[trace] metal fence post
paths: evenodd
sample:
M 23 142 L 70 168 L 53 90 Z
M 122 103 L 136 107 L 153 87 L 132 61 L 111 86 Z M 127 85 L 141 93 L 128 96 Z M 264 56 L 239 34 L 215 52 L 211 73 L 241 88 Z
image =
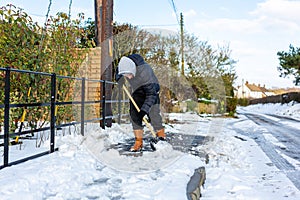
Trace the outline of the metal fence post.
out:
M 50 129 L 50 135 L 51 133 L 50 140 L 50 151 L 51 153 L 54 152 L 55 148 L 55 131 L 56 115 L 55 111 L 56 101 L 56 75 L 54 72 L 51 76 L 51 103 L 50 108 L 51 112 Z
M 81 135 L 84 136 L 84 129 L 85 113 L 85 82 L 86 80 L 83 76 L 82 81 L 81 96 Z
M 105 128 L 106 119 L 105 121 L 106 114 L 106 94 L 105 96 L 106 92 L 105 90 L 106 88 L 106 81 L 104 80 L 102 84 L 102 127 L 101 125 L 102 129 L 106 129 Z
M 9 118 L 10 104 L 9 106 L 10 100 L 10 71 L 11 73 L 10 67 L 7 67 L 5 72 L 5 98 L 4 102 L 5 106 L 4 115 L 4 163 L 4 167 L 8 166 L 9 156 Z
M 122 93 L 122 87 L 119 83 L 118 86 L 118 124 L 121 124 L 121 105 L 122 95 L 121 97 Z

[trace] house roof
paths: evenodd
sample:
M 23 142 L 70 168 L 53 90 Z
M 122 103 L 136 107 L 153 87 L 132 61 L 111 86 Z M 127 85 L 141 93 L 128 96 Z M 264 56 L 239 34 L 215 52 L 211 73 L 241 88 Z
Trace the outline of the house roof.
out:
M 260 86 L 259 84 L 257 85 L 253 84 L 249 84 L 247 81 L 245 84 L 249 89 L 251 91 L 258 92 L 260 92 L 265 93 L 270 91 L 264 87 Z
M 245 84 L 249 89 L 249 90 L 258 92 L 262 92 L 261 87 L 254 85 L 256 84 L 251 84 L 247 83 Z
M 290 92 L 300 92 L 300 88 L 278 88 L 274 89 L 271 89 L 272 92 L 276 94 L 282 94 Z

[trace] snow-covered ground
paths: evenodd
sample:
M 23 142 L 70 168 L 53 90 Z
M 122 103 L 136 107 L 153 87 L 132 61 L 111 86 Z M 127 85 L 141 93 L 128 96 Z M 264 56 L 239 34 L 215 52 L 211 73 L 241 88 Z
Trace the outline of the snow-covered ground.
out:
M 286 176 L 282 171 L 278 170 L 255 142 L 250 138 L 235 132 L 232 126 L 237 127 L 241 130 L 248 129 L 255 129 L 256 124 L 241 116 L 236 119 L 203 117 L 192 113 L 171 113 L 169 119 L 176 119 L 176 123 L 165 125 L 168 132 L 209 137 L 210 141 L 196 149 L 205 152 L 209 155 L 209 163 L 204 163 L 205 159 L 185 153 L 174 150 L 166 143 L 159 143 L 156 152 L 145 152 L 142 157 L 130 157 L 122 156 L 114 149 L 106 150 L 110 145 L 123 141 L 128 138 L 133 137 L 130 124 L 115 125 L 102 131 L 97 125 L 88 128 L 84 137 L 71 131 L 71 134 L 61 134 L 55 139 L 60 151 L 30 161 L 0 170 L 0 199 L 96 199 L 157 200 L 181 200 L 186 199 L 186 186 L 197 167 L 204 166 L 206 170 L 206 179 L 205 186 L 202 190 L 202 199 L 210 200 L 223 199 L 268 199 L 277 200 L 286 199 L 293 200 L 300 199 L 300 192 Z M 250 106 L 238 109 L 248 110 L 252 112 L 269 113 L 288 116 L 300 119 L 300 104 L 291 103 L 286 105 L 274 104 Z M 37 150 L 24 142 L 23 147 L 10 147 L 10 156 L 15 159 L 20 153 Z M 45 141 L 40 149 L 47 149 L 50 144 Z M 300 163 L 293 163 L 297 165 L 300 169 Z
M 283 104 L 279 103 L 273 104 L 270 103 L 266 104 L 259 104 L 247 106 L 246 108 L 243 108 L 248 111 L 266 114 L 272 114 L 289 117 L 300 120 L 300 104 L 296 102 L 289 102 L 291 103 Z

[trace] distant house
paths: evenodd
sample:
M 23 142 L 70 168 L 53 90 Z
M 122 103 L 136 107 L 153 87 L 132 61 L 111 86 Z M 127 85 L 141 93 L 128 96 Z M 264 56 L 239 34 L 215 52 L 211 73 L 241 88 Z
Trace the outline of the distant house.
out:
M 300 93 L 300 88 L 294 87 L 292 88 L 279 88 L 271 89 L 272 92 L 276 95 L 278 95 L 292 92 L 296 92 Z
M 246 98 L 250 99 L 263 98 L 263 97 L 275 95 L 274 92 L 271 91 L 265 88 L 265 86 L 260 86 L 260 84 L 257 85 L 253 84 L 249 84 L 247 80 L 246 83 L 241 86 L 240 86 L 237 88 L 235 96 L 238 98 Z

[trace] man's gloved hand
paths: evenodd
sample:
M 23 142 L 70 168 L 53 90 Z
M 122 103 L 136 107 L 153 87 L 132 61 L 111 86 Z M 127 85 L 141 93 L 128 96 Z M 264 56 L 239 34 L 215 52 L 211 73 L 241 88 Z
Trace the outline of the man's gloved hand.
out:
M 143 120 L 144 116 L 148 115 L 147 114 L 145 111 L 141 110 L 140 111 L 138 114 L 139 119 L 142 120 Z
M 123 75 L 117 75 L 116 78 L 117 83 L 120 85 L 121 88 L 123 84 L 124 86 L 125 80 L 125 79 Z

